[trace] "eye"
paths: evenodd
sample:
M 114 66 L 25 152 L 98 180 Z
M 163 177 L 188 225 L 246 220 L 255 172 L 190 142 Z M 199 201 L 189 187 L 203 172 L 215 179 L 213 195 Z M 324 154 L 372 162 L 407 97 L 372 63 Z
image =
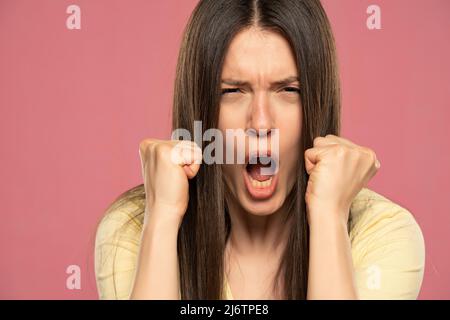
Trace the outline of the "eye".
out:
M 229 93 L 233 93 L 242 92 L 239 88 L 225 88 L 221 90 L 222 95 Z
M 296 87 L 286 87 L 282 90 L 285 90 L 287 92 L 293 92 L 300 93 L 300 89 Z

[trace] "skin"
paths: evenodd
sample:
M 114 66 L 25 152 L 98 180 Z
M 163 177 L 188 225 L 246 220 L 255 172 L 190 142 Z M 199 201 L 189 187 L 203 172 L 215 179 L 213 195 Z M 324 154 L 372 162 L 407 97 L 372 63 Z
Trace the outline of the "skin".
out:
M 275 273 L 286 239 L 289 224 L 282 221 L 286 213 L 285 200 L 296 179 L 294 174 L 298 160 L 302 118 L 300 95 L 293 88 L 299 88 L 300 83 L 295 81 L 278 86 L 273 85 L 279 80 L 299 75 L 292 52 L 287 41 L 276 33 L 252 27 L 240 32 L 233 40 L 226 55 L 222 73 L 222 89 L 227 89 L 221 100 L 218 129 L 279 129 L 279 167 L 277 188 L 270 198 L 262 200 L 252 198 L 247 191 L 243 181 L 244 164 L 222 165 L 232 226 L 230 239 L 226 245 L 225 264 L 226 276 L 234 299 L 269 299 L 280 298 L 280 291 L 272 288 Z M 348 236 L 347 223 L 350 206 L 355 196 L 377 172 L 379 163 L 373 150 L 357 145 L 346 139 L 331 135 L 314 139 L 314 146 L 304 152 L 306 170 L 310 175 L 305 196 L 310 232 L 310 260 L 307 299 L 354 299 L 358 297 L 353 276 L 350 241 Z M 146 139 L 140 143 L 140 152 L 147 203 L 137 269 L 131 299 L 179 299 L 179 281 L 176 243 L 178 230 L 187 207 L 188 199 L 188 179 L 193 178 L 199 170 L 202 151 L 192 142 L 166 141 Z M 246 82 L 238 85 L 230 83 L 230 79 Z M 256 138 L 272 138 L 270 133 L 266 136 Z
M 228 128 L 235 129 L 279 129 L 279 175 L 277 189 L 269 199 L 255 201 L 247 191 L 242 177 L 246 164 L 223 165 L 226 186 L 231 194 L 228 200 L 232 229 L 226 252 L 226 262 L 227 278 L 235 300 L 252 297 L 261 298 L 276 298 L 277 294 L 271 291 L 271 285 L 286 239 L 288 225 L 282 221 L 286 211 L 283 204 L 296 179 L 295 175 L 289 174 L 295 170 L 298 159 L 302 117 L 300 96 L 298 91 L 300 83 L 295 81 L 279 86 L 273 86 L 275 82 L 286 78 L 299 76 L 293 55 L 287 41 L 278 34 L 252 28 L 238 34 L 231 43 L 224 62 L 221 78 L 226 80 L 222 85 L 222 89 L 240 89 L 222 95 L 219 118 L 219 129 L 223 131 Z M 248 82 L 248 85 L 237 86 L 228 84 L 230 79 Z M 267 140 L 272 137 L 268 133 Z

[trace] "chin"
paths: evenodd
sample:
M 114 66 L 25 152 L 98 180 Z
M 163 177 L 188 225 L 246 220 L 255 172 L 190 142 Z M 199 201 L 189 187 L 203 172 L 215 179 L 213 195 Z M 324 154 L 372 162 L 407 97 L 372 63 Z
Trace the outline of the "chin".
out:
M 262 200 L 258 200 L 252 199 L 249 195 L 245 193 L 245 191 L 240 194 L 239 199 L 240 204 L 244 210 L 250 214 L 260 216 L 267 216 L 272 214 L 278 211 L 282 206 L 285 200 L 284 192 L 281 192 L 281 190 L 277 190 L 277 192 L 273 196 L 268 199 Z

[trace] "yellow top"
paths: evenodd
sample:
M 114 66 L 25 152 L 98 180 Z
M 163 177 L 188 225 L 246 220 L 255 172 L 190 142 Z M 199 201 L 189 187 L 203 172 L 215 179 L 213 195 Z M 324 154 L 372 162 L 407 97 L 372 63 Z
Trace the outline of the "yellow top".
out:
M 374 191 L 364 187 L 353 200 L 351 208 L 351 227 L 350 236 L 355 277 L 358 293 L 360 299 L 416 299 L 420 290 L 424 270 L 425 250 L 424 241 L 421 230 L 410 212 L 406 209 Z M 97 286 L 100 299 L 128 299 L 133 283 L 139 249 L 140 236 L 142 228 L 142 220 L 134 220 L 119 230 L 122 225 L 132 217 L 134 211 L 139 209 L 137 204 L 130 202 L 113 210 L 102 219 L 97 231 L 95 249 L 95 269 Z M 225 280 L 225 299 L 232 299 L 230 287 Z M 120 238 L 115 238 L 114 234 L 120 234 Z

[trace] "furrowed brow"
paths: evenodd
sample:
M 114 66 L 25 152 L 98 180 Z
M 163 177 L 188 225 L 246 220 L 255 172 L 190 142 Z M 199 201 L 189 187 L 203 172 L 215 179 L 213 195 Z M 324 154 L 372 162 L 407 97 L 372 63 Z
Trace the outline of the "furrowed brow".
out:
M 232 79 L 222 79 L 222 83 L 229 85 L 240 86 L 250 85 L 249 84 L 249 83 L 245 81 L 238 80 Z
M 300 82 L 299 77 L 295 76 L 291 76 L 281 80 L 277 81 L 272 84 L 274 86 L 280 86 L 287 85 L 291 84 L 295 82 Z
M 295 76 L 291 76 L 284 79 L 279 80 L 272 83 L 271 86 L 275 87 L 276 86 L 281 86 L 291 84 L 295 82 L 299 82 L 299 77 Z M 222 79 L 222 83 L 224 84 L 238 86 L 249 86 L 249 82 L 235 79 Z

